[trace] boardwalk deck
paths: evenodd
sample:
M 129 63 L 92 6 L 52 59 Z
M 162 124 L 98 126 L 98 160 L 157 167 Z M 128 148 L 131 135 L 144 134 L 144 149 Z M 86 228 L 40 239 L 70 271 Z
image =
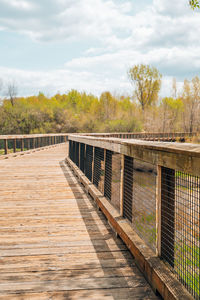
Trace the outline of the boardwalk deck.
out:
M 66 145 L 58 145 L 57 147 L 0 161 L 0 299 L 85 299 L 157 299 L 150 287 L 135 265 L 133 258 L 121 240 L 117 239 L 101 213 L 96 210 L 92 201 L 86 194 L 79 184 L 71 171 L 65 164 Z

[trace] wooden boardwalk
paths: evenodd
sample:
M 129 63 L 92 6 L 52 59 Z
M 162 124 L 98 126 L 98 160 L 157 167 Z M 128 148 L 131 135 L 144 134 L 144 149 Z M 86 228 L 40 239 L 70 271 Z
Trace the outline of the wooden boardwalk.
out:
M 102 214 L 95 209 L 93 201 L 86 194 L 75 178 L 72 172 L 64 162 L 66 155 L 66 145 L 60 145 L 56 147 L 13 158 L 0 160 L 0 299 L 46 299 L 158 299 L 154 294 L 142 275 L 135 265 L 133 258 L 121 240 L 116 238 Z

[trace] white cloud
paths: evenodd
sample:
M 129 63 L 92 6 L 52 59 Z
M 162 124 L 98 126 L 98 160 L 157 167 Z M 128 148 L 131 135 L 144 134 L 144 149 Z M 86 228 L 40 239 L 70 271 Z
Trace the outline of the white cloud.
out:
M 141 63 L 155 65 L 164 75 L 163 84 L 165 92 L 171 77 L 177 77 L 182 80 L 195 74 L 200 75 L 200 42 L 199 38 L 200 18 L 199 12 L 195 12 L 190 9 L 187 0 L 153 0 L 151 5 L 145 5 L 141 1 L 141 9 L 134 13 L 134 5 L 139 6 L 138 0 L 127 1 L 105 0 L 19 0 L 0 0 L 1 7 L 0 16 L 0 29 L 5 28 L 10 31 L 23 33 L 34 41 L 47 42 L 53 42 L 66 40 L 69 44 L 72 40 L 81 43 L 88 43 L 90 47 L 80 56 L 72 59 L 63 64 L 63 70 L 53 70 L 49 72 L 28 72 L 8 69 L 2 72 L 9 77 L 12 73 L 19 77 L 20 82 L 28 91 L 28 86 L 34 86 L 32 90 L 46 89 L 63 91 L 72 88 L 76 88 L 99 93 L 104 90 L 109 89 L 114 90 L 118 88 L 131 91 L 131 87 L 126 75 L 127 69 L 136 64 Z M 22 14 L 19 10 L 27 12 Z
M 28 1 L 22 0 L 8 0 L 10 1 L 5 0 L 1 0 L 0 3 L 2 2 L 3 3 L 7 6 L 13 8 L 21 10 L 27 11 L 31 10 L 35 8 L 35 4 Z

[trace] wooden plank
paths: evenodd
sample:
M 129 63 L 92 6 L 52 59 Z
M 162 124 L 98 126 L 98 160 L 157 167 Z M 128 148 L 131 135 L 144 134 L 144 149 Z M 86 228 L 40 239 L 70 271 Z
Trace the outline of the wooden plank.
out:
M 66 154 L 66 144 L 41 151 L 33 152 L 28 155 L 20 156 L 0 161 L 0 199 L 1 203 L 0 214 L 0 299 L 110 299 L 121 299 L 130 297 L 135 299 L 143 297 L 149 297 L 149 299 L 157 299 L 144 278 L 136 267 L 134 259 L 121 240 L 116 238 L 103 215 L 95 209 L 95 203 L 84 191 L 70 169 L 64 162 Z
M 200 145 L 196 144 L 183 143 L 173 143 L 154 142 L 141 140 L 131 139 L 107 138 L 76 135 L 70 135 L 68 140 L 84 143 L 94 147 L 98 147 L 119 153 L 129 156 L 151 163 L 184 172 L 198 176 L 200 176 Z
M 99 289 L 84 290 L 66 291 L 53 292 L 35 293 L 19 293 L 18 295 L 14 294 L 4 294 L 0 295 L 0 300 L 14 300 L 18 299 L 29 300 L 45 300 L 49 299 L 56 300 L 64 300 L 68 299 L 73 300 L 91 299 L 100 300 L 104 299 L 107 300 L 126 300 L 133 299 L 137 300 L 146 299 L 151 299 L 153 300 L 158 299 L 153 293 L 149 287 L 138 287 L 136 288 L 123 288 L 103 289 L 99 288 Z

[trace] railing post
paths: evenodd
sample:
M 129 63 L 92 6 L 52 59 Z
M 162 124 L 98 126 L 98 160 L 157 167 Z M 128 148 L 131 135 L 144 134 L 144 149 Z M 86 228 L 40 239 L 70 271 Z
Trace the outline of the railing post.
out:
M 23 153 L 24 149 L 24 139 L 22 137 L 21 142 L 21 150 Z
M 35 147 L 35 138 L 33 138 L 32 144 L 33 146 L 33 150 Z
M 28 137 L 27 142 L 27 150 L 31 149 L 30 148 L 30 139 Z
M 4 154 L 8 154 L 8 140 L 6 139 L 4 139 Z
M 14 139 L 13 142 L 13 152 L 16 153 L 16 139 Z
M 157 256 L 161 256 L 161 166 L 157 166 L 157 170 L 156 187 L 156 252 Z
M 125 155 L 121 154 L 121 173 L 120 188 L 120 215 L 123 216 L 123 193 L 124 177 L 124 156 Z

